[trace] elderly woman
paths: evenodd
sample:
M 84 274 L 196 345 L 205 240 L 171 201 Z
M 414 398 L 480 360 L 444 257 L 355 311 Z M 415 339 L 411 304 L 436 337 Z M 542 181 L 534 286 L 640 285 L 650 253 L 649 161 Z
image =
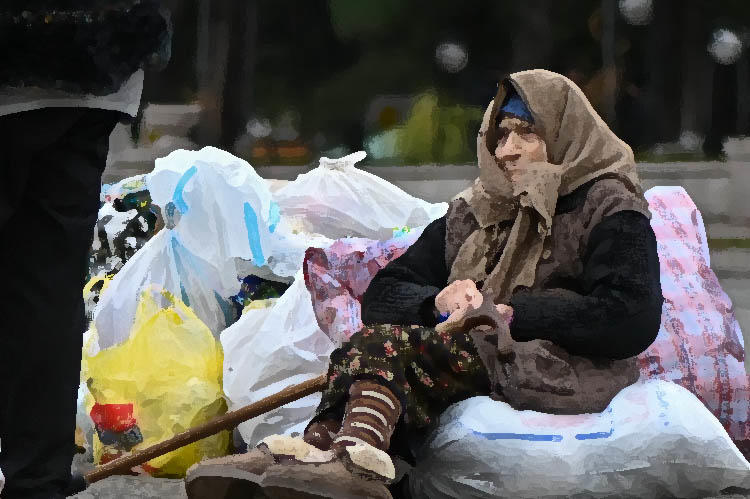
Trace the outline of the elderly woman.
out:
M 396 478 L 392 455 L 413 462 L 414 451 L 448 405 L 476 395 L 490 395 L 516 408 L 558 413 L 601 412 L 617 392 L 639 378 L 634 357 L 648 347 L 658 333 L 662 303 L 656 242 L 630 148 L 611 132 L 573 82 L 560 75 L 539 69 L 513 74 L 501 84 L 497 95 L 486 111 L 478 138 L 479 179 L 451 202 L 447 215 L 429 224 L 415 244 L 376 275 L 362 299 L 362 320 L 367 326 L 331 355 L 328 383 L 316 415 L 302 438 L 270 437 L 234 467 L 251 474 L 242 476 L 248 491 L 261 489 L 292 494 L 304 491 L 307 497 L 390 497 L 385 484 Z

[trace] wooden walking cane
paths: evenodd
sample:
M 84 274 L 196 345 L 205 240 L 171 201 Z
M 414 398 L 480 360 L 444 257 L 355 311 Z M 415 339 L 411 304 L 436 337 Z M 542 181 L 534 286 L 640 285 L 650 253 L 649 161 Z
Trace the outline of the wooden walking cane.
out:
M 323 390 L 328 382 L 324 374 L 318 377 L 286 388 L 277 393 L 235 411 L 229 412 L 206 423 L 176 435 L 169 439 L 127 456 L 122 457 L 98 467 L 93 471 L 85 475 L 84 479 L 88 485 L 111 476 L 128 472 L 134 467 L 184 446 L 215 434 L 223 430 L 228 430 L 234 428 L 240 423 L 296 400 Z

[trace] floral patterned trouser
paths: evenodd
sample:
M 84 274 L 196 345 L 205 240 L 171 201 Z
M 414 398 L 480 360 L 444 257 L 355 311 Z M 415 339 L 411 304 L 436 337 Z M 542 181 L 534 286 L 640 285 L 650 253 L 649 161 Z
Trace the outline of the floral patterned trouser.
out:
M 490 394 L 489 376 L 468 333 L 458 334 L 440 334 L 432 328 L 416 326 L 376 325 L 366 327 L 356 333 L 345 343 L 331 354 L 328 375 L 328 386 L 324 392 L 314 420 L 330 417 L 342 417 L 350 386 L 356 379 L 369 379 L 384 383 L 401 401 L 403 410 L 402 419 L 398 426 L 407 433 L 423 432 L 435 423 L 439 415 L 453 403 L 475 396 Z

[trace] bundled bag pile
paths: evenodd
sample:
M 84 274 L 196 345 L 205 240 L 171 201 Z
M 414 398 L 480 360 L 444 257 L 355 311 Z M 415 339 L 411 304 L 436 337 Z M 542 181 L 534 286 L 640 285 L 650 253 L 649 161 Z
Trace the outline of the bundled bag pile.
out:
M 82 384 L 79 393 L 79 426 L 98 464 L 164 439 L 225 411 L 236 408 L 326 371 L 329 353 L 345 338 L 320 329 L 302 269 L 305 252 L 309 247 L 328 248 L 340 233 L 333 229 L 346 226 L 352 213 L 368 214 L 347 230 L 351 235 L 402 234 L 413 243 L 420 231 L 407 228 L 408 223 L 426 224 L 445 213 L 447 204 L 428 204 L 375 177 L 355 169 L 352 163 L 363 154 L 336 160 L 322 159 L 320 167 L 282 188 L 287 194 L 271 193 L 267 183 L 245 161 L 210 146 L 199 151 L 178 151 L 158 160 L 152 173 L 124 181 L 105 190 L 103 214 L 122 213 L 103 222 L 106 244 L 129 236 L 126 230 L 136 213 L 116 211 L 123 200 L 137 199 L 160 217 L 154 232 L 149 225 L 144 244 L 124 259 L 116 270 L 102 272 L 87 285 L 86 294 L 98 296 L 84 354 Z M 313 395 L 241 425 L 242 438 L 251 445 L 270 434 L 298 430 L 312 415 L 320 396 Z M 169 454 L 143 467 L 143 471 L 159 476 L 178 476 L 196 460 L 229 451 L 225 434 L 212 443 Z M 342 187 L 335 193 L 314 196 L 324 202 L 304 207 L 304 201 L 294 192 L 311 192 L 310 178 L 323 185 Z M 372 204 L 384 199 L 398 200 L 380 216 Z M 344 166 L 353 177 L 342 180 Z M 395 253 L 379 262 L 382 267 Z
M 299 266 L 309 241 L 295 235 L 280 225 L 281 219 L 278 205 L 273 201 L 266 182 L 245 162 L 222 150 L 208 147 L 198 151 L 176 151 L 164 158 L 157 159 L 154 171 L 146 176 L 146 184 L 153 202 L 161 211 L 166 226 L 131 258 L 112 280 L 97 307 L 94 320 L 101 348 L 108 348 L 128 338 L 141 290 L 152 284 L 158 284 L 188 305 L 216 336 L 235 320 L 230 299 L 242 290 L 238 270 L 238 260 L 248 269 L 262 269 L 267 274 L 283 278 L 293 276 Z
M 286 230 L 265 181 L 245 162 L 214 147 L 197 151 L 178 151 L 157 161 L 154 171 L 145 177 L 145 185 L 152 200 L 164 216 L 165 227 L 136 252 L 108 282 L 96 306 L 90 329 L 90 347 L 84 354 L 84 382 L 91 395 L 82 387 L 78 412 L 86 412 L 94 423 L 93 451 L 97 464 L 164 439 L 226 411 L 222 388 L 223 353 L 217 336 L 239 316 L 233 300 L 244 292 L 240 268 L 289 279 L 300 265 L 309 241 Z M 200 458 L 228 452 L 227 438 L 211 444 L 197 445 L 143 469 L 158 476 L 178 476 Z
M 365 252 L 354 259 L 370 262 L 371 276 L 388 261 L 400 255 L 417 238 L 423 227 L 447 211 L 447 203 L 431 204 L 413 197 L 382 179 L 357 169 L 354 164 L 365 157 L 364 151 L 336 160 L 322 158 L 319 166 L 278 190 L 273 196 L 279 206 L 282 220 L 304 237 L 312 251 L 322 251 L 329 247 L 343 256 L 355 247 L 364 250 L 372 244 L 396 250 L 387 255 L 383 251 Z M 330 353 L 348 337 L 345 333 L 359 321 L 359 311 L 344 312 L 331 318 L 330 324 L 322 320 L 321 299 L 314 300 L 310 291 L 329 288 L 310 286 L 310 279 L 315 279 L 300 257 L 293 283 L 277 301 L 263 300 L 247 308 L 240 319 L 220 335 L 225 354 L 224 389 L 233 410 L 275 393 L 288 386 L 314 378 L 326 372 Z M 239 430 L 243 440 L 251 446 L 271 434 L 301 432 L 313 414 L 320 400 L 320 394 L 314 394 L 241 424 Z M 340 286 L 365 283 L 364 274 L 346 279 L 341 275 Z M 348 238 L 331 245 L 333 240 L 347 236 L 372 239 L 365 240 Z M 317 244 L 313 237 L 323 237 L 328 244 Z M 386 241 L 395 237 L 395 243 Z M 328 298 L 335 301 L 332 293 Z

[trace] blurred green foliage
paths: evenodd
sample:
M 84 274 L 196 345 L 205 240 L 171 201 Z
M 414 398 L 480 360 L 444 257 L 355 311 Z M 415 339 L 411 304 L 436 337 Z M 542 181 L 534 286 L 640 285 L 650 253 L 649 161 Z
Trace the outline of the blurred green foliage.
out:
M 415 99 L 409 118 L 401 129 L 396 141 L 396 149 L 398 156 L 402 162 L 410 164 L 435 163 L 460 163 L 473 161 L 476 155 L 474 135 L 470 133 L 477 129 L 482 117 L 481 108 L 456 105 L 440 107 L 437 95 L 433 93 L 425 93 Z
M 394 23 L 405 10 L 407 3 L 402 0 L 330 0 L 329 5 L 331 22 L 338 36 L 344 39 L 375 39 L 383 37 L 388 31 L 386 28 Z

